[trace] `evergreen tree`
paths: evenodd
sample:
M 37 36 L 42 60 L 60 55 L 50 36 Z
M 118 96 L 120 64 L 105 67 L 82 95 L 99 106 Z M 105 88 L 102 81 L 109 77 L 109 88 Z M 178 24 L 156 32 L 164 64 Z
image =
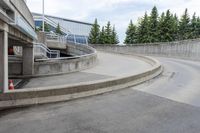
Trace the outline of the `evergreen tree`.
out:
M 60 35 L 62 35 L 62 31 L 61 30 L 59 22 L 56 28 L 56 31 L 55 32 Z
M 190 33 L 191 33 L 189 38 L 194 39 L 198 37 L 198 31 L 197 22 L 196 13 L 194 13 L 191 21 L 190 29 Z
M 112 31 L 112 35 L 111 40 L 112 38 L 111 43 L 114 44 L 118 44 L 119 42 L 117 34 L 115 28 L 115 27 L 114 25 Z
M 100 25 L 99 27 L 98 22 L 96 18 L 95 21 L 92 27 L 89 35 L 89 39 L 88 40 L 90 44 L 98 44 L 99 42 L 100 29 Z
M 176 14 L 175 13 L 172 17 L 172 29 L 173 35 L 172 33 L 173 40 L 178 40 L 178 32 L 179 28 L 178 30 L 179 22 L 178 18 Z
M 158 26 L 158 12 L 156 6 L 154 6 L 151 12 L 151 14 L 149 20 L 149 37 L 150 41 L 149 39 L 150 42 L 155 42 L 159 41 L 158 33 L 159 35 Z
M 197 26 L 196 24 L 197 28 L 197 39 L 200 35 L 200 18 L 198 16 L 197 18 Z
M 50 32 L 50 30 L 49 26 L 45 21 L 44 26 L 44 31 L 46 32 Z M 39 29 L 41 32 L 43 28 L 43 25 L 41 25 Z
M 180 20 L 179 25 L 179 39 L 183 40 L 184 39 L 188 39 L 190 35 L 190 27 L 189 29 L 190 25 L 190 18 L 188 12 L 188 11 L 186 8 L 185 11 Z
M 138 43 L 146 43 L 150 42 L 149 39 L 149 21 L 147 13 L 146 12 L 144 16 L 139 23 L 138 29 L 137 32 L 137 37 Z
M 164 33 L 165 19 L 165 15 L 164 11 L 161 15 L 161 18 L 160 16 L 158 27 L 159 37 L 158 37 L 160 42 L 166 41 L 164 39 L 165 31 Z
M 99 44 L 105 44 L 105 33 L 104 26 L 103 26 L 101 31 L 100 34 L 99 40 Z
M 163 24 L 164 28 L 163 26 L 164 40 L 162 41 L 170 42 L 168 41 L 173 41 L 173 15 L 171 15 L 170 10 L 167 10 L 166 15 L 164 21 L 164 26 Z
M 105 28 L 105 41 L 104 39 L 105 43 L 110 44 L 112 44 L 112 31 L 110 21 L 108 21 L 107 26 Z
M 136 27 L 132 22 L 132 20 L 131 20 L 126 32 L 126 37 L 124 41 L 125 44 L 132 44 L 137 43 L 137 38 Z

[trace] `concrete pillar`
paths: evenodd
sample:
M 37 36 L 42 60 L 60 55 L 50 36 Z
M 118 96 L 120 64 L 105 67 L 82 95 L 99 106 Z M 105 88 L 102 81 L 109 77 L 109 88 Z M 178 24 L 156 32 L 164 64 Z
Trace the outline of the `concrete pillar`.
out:
M 46 40 L 46 34 L 43 32 L 37 32 L 37 38 L 38 36 L 37 43 L 42 43 L 46 45 L 47 45 L 46 42 L 47 38 Z
M 34 74 L 34 53 L 33 46 L 23 46 L 23 75 L 30 75 Z
M 8 33 L 5 31 L 0 31 L 0 93 L 6 92 L 8 89 Z

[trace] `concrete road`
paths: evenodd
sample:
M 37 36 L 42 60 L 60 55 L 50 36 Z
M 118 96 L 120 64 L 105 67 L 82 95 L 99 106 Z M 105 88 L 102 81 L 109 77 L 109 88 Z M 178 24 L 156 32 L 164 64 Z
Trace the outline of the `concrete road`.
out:
M 105 79 L 127 75 L 134 75 L 143 72 L 152 67 L 151 65 L 146 62 L 139 59 L 137 59 L 132 56 L 116 54 L 112 54 L 100 52 L 98 52 L 98 65 L 90 69 L 84 70 L 86 71 L 72 73 L 68 74 L 55 76 L 43 77 L 29 79 L 28 83 L 24 86 L 21 88 L 26 88 L 43 87 L 57 85 L 70 84 L 84 82 L 98 80 Z
M 164 68 L 164 73 L 157 79 L 152 80 L 141 85 L 133 88 L 135 91 L 135 89 L 155 95 L 156 95 L 176 101 L 189 104 L 200 107 L 200 62 L 189 61 L 176 59 L 160 58 L 156 58 L 163 64 Z
M 157 58 L 163 63 L 165 70 L 163 75 L 146 83 L 139 86 L 128 88 L 123 90 L 92 97 L 81 99 L 75 101 L 44 105 L 27 108 L 0 112 L 0 133 L 79 133 L 196 133 L 200 132 L 200 109 L 199 105 L 200 93 L 200 80 L 199 76 L 200 70 L 200 63 L 196 62 L 186 61 L 174 59 Z

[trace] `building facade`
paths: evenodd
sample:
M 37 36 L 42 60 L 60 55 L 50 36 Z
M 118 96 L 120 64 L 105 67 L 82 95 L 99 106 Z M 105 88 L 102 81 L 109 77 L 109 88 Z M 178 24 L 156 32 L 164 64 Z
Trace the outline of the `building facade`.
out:
M 48 24 L 48 26 L 50 30 L 50 32 L 55 32 L 57 26 L 60 25 L 60 28 L 63 34 L 66 35 L 67 38 L 69 42 L 84 44 L 87 44 L 88 40 L 88 38 L 90 31 L 92 27 L 92 24 L 90 23 L 83 22 L 67 19 L 53 16 L 47 15 L 46 14 L 44 19 L 46 24 Z M 36 27 L 36 28 L 40 28 L 42 26 L 42 22 L 43 18 L 42 14 L 37 13 L 33 13 L 32 12 Z

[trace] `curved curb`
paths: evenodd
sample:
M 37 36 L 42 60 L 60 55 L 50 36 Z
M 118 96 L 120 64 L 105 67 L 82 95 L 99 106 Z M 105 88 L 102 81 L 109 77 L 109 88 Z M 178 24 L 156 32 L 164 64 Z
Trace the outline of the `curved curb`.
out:
M 86 82 L 76 84 L 66 85 L 54 86 L 37 88 L 25 89 L 11 91 L 3 94 L 0 94 L 0 109 L 11 108 L 13 107 L 24 106 L 42 104 L 47 103 L 51 103 L 55 102 L 64 101 L 80 98 L 96 95 L 112 91 L 121 89 L 140 84 L 141 83 L 149 80 L 161 74 L 163 70 L 162 66 L 161 65 L 158 61 L 154 59 L 149 57 L 140 56 L 136 56 L 134 57 L 139 58 L 153 65 L 153 67 L 142 73 L 130 76 L 126 76 L 114 78 L 100 80 L 96 81 Z

